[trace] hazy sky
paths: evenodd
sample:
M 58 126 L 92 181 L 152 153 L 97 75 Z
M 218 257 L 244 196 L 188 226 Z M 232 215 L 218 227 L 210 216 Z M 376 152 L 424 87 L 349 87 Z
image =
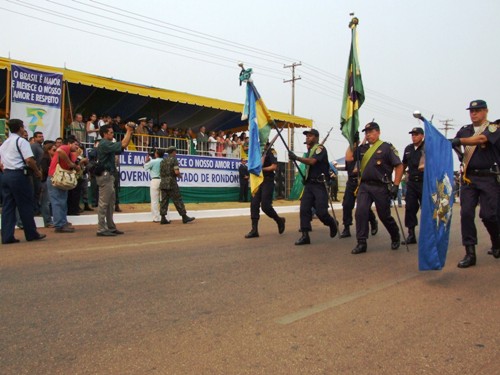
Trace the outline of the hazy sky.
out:
M 439 120 L 452 119 L 456 129 L 447 135 L 453 136 L 460 126 L 470 122 L 466 109 L 471 100 L 481 98 L 488 102 L 491 121 L 500 117 L 499 34 L 500 4 L 499 0 L 423 0 L 417 1 L 361 0 L 266 0 L 241 1 L 237 0 L 144 0 L 140 1 L 118 0 L 30 0 L 14 1 L 0 0 L 0 14 L 2 21 L 0 56 L 72 69 L 133 82 L 237 102 L 244 101 L 244 88 L 238 85 L 238 60 L 254 70 L 254 81 L 268 107 L 281 112 L 291 112 L 291 85 L 282 81 L 291 78 L 291 71 L 282 66 L 302 62 L 295 73 L 302 78 L 296 82 L 295 115 L 313 119 L 322 136 L 333 126 L 334 131 L 326 144 L 330 154 L 336 158 L 342 157 L 347 145 L 339 130 L 342 92 L 350 45 L 349 14 L 353 10 L 360 21 L 358 29 L 360 65 L 367 99 L 360 112 L 362 126 L 374 118 L 382 127 L 381 138 L 394 144 L 401 151 L 410 141 L 409 130 L 418 124 L 411 114 L 417 108 L 429 119 L 434 113 L 434 124 L 441 127 Z M 301 150 L 303 138 L 302 134 L 297 138 L 297 148 Z

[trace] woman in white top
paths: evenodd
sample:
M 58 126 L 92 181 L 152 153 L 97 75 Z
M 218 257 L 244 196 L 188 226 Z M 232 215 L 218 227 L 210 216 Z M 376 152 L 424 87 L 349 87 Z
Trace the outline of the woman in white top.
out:
M 99 131 L 98 127 L 96 123 L 97 117 L 95 113 L 92 113 L 88 120 L 86 124 L 87 140 L 87 141 L 91 146 L 92 148 L 95 141 L 97 139 L 99 139 Z
M 211 131 L 208 140 L 208 150 L 209 154 L 211 157 L 215 157 L 216 151 L 217 141 L 215 137 L 216 136 L 215 131 Z
M 229 158 L 233 157 L 232 156 L 233 149 L 232 147 L 232 143 L 231 138 L 232 140 L 232 134 L 228 133 L 226 136 L 224 143 L 225 151 L 225 156 Z

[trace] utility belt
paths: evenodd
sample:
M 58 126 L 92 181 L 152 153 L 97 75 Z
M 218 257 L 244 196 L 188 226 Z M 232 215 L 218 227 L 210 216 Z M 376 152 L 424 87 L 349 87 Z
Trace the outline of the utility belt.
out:
M 496 174 L 496 173 L 489 169 L 467 169 L 467 176 L 495 176 Z
M 325 179 L 322 177 L 318 177 L 316 178 L 308 178 L 306 181 L 306 183 L 315 184 L 323 184 L 325 183 Z
M 358 177 L 354 177 L 350 176 L 352 177 L 348 177 L 348 181 L 355 183 L 358 183 Z
M 413 176 L 409 176 L 408 178 L 408 181 L 415 182 L 423 182 L 423 176 L 417 175 Z

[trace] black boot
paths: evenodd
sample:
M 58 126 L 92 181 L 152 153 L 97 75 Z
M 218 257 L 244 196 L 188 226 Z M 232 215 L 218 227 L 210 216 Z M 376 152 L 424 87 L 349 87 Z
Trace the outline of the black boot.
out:
M 397 250 L 400 246 L 400 239 L 399 232 L 397 236 L 398 237 L 391 238 L 391 249 L 393 250 Z
M 498 224 L 497 222 L 484 222 L 485 225 L 488 232 L 490 236 L 491 242 L 491 254 L 496 258 L 500 258 L 500 238 Z M 490 254 L 490 252 L 487 253 Z
M 119 204 L 116 204 L 115 207 L 115 212 L 122 212 L 121 207 L 120 209 Z
M 416 244 L 417 242 L 415 234 L 415 230 L 414 227 L 412 228 L 408 228 L 408 235 L 405 241 L 400 242 L 404 245 L 409 244 Z
M 171 221 L 166 219 L 166 215 L 161 215 L 161 219 L 160 224 L 164 225 L 165 224 L 170 224 L 171 222 Z
M 278 230 L 279 234 L 282 234 L 285 230 L 285 225 L 286 219 L 283 217 L 281 217 L 277 219 L 276 220 L 278 226 Z
M 457 267 L 460 268 L 468 268 L 468 267 L 476 265 L 476 261 L 475 246 L 473 245 L 467 245 L 466 247 L 465 245 L 466 254 L 464 258 L 458 263 Z
M 330 237 L 333 238 L 337 235 L 338 231 L 338 222 L 334 219 L 333 225 L 332 223 L 330 226 Z
M 252 228 L 250 232 L 245 235 L 245 238 L 254 238 L 259 237 L 258 228 L 258 220 L 252 219 Z
M 184 224 L 194 221 L 196 219 L 193 217 L 188 217 L 186 213 L 185 215 L 182 215 L 182 220 Z
M 84 206 L 84 211 L 92 211 L 94 210 L 90 207 L 88 203 L 85 203 Z
M 358 254 L 365 253 L 367 250 L 367 244 L 365 240 L 358 240 L 357 246 L 350 252 L 355 255 Z
M 295 245 L 303 245 L 310 244 L 310 241 L 309 232 L 304 230 L 302 231 L 302 235 L 295 243 Z
M 377 234 L 378 232 L 378 222 L 379 221 L 375 220 L 371 223 L 371 235 L 373 236 Z
M 340 238 L 344 238 L 351 237 L 351 235 L 350 231 L 349 226 L 344 226 L 344 228 L 341 234 L 340 233 Z

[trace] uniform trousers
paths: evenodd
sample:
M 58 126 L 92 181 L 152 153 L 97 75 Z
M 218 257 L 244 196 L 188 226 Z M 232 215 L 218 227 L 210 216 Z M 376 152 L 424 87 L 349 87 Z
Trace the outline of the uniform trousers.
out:
M 1 231 L 2 243 L 8 243 L 13 241 L 16 222 L 16 208 L 17 208 L 22 222 L 26 240 L 29 241 L 39 237 L 36 227 L 33 210 L 34 200 L 33 186 L 30 182 L 30 178 L 24 174 L 23 170 L 4 170 L 1 189 L 3 203 L 1 219 L 2 228 Z
M 405 211 L 405 226 L 409 228 L 413 228 L 418 225 L 418 221 L 417 214 L 420 207 L 422 201 L 423 183 L 422 181 L 417 182 L 413 181 L 408 181 L 405 199 L 406 204 Z
M 490 236 L 499 236 L 499 222 L 498 213 L 500 190 L 500 185 L 496 180 L 495 176 L 467 176 L 471 179 L 471 184 L 462 183 L 460 191 L 462 244 L 465 246 L 477 245 L 477 231 L 474 220 L 475 220 L 476 205 L 480 204 L 479 216 L 482 220 Z
M 153 221 L 160 221 L 160 212 L 159 208 L 160 202 L 160 181 L 162 181 L 158 178 L 153 178 L 151 179 L 150 190 L 151 208 L 151 212 L 153 217 Z
M 98 213 L 98 232 L 114 231 L 116 228 L 113 217 L 115 202 L 114 175 L 106 170 L 101 176 L 96 176 L 96 180 L 99 190 Z
M 251 220 L 259 220 L 260 216 L 260 208 L 262 208 L 262 211 L 269 217 L 275 220 L 279 220 L 279 217 L 272 205 L 273 196 L 274 190 L 274 182 L 273 178 L 264 178 L 264 180 L 255 194 L 251 200 Z
M 343 210 L 343 226 L 352 226 L 353 222 L 352 210 L 354 209 L 356 200 L 355 192 L 358 185 L 357 179 L 351 179 L 349 178 L 346 183 L 346 186 L 342 204 Z M 370 207 L 369 214 L 369 221 L 373 226 L 376 222 L 376 218 L 371 208 Z
M 246 202 L 248 201 L 248 197 L 249 181 L 248 179 L 242 179 L 244 180 L 240 180 L 239 200 L 241 202 Z
M 378 216 L 381 221 L 391 236 L 391 240 L 398 240 L 400 237 L 399 230 L 396 222 L 391 215 L 390 206 L 390 201 L 391 201 L 388 189 L 385 184 L 375 185 L 371 185 L 362 182 L 359 187 L 357 198 L 357 203 L 355 215 L 356 223 L 356 236 L 358 241 L 367 241 L 369 230 L 369 211 L 372 203 L 375 203 Z
M 168 211 L 169 201 L 171 198 L 180 216 L 185 216 L 187 213 L 181 195 L 180 190 L 177 184 L 168 189 L 161 189 L 161 198 L 160 213 L 162 216 L 167 215 Z
M 314 207 L 316 211 L 315 213 L 321 222 L 326 226 L 330 226 L 336 224 L 333 218 L 328 211 L 328 191 L 323 183 L 306 182 L 301 200 L 300 209 L 300 227 L 301 231 L 311 231 L 312 229 L 311 225 L 312 217 L 312 208 Z

